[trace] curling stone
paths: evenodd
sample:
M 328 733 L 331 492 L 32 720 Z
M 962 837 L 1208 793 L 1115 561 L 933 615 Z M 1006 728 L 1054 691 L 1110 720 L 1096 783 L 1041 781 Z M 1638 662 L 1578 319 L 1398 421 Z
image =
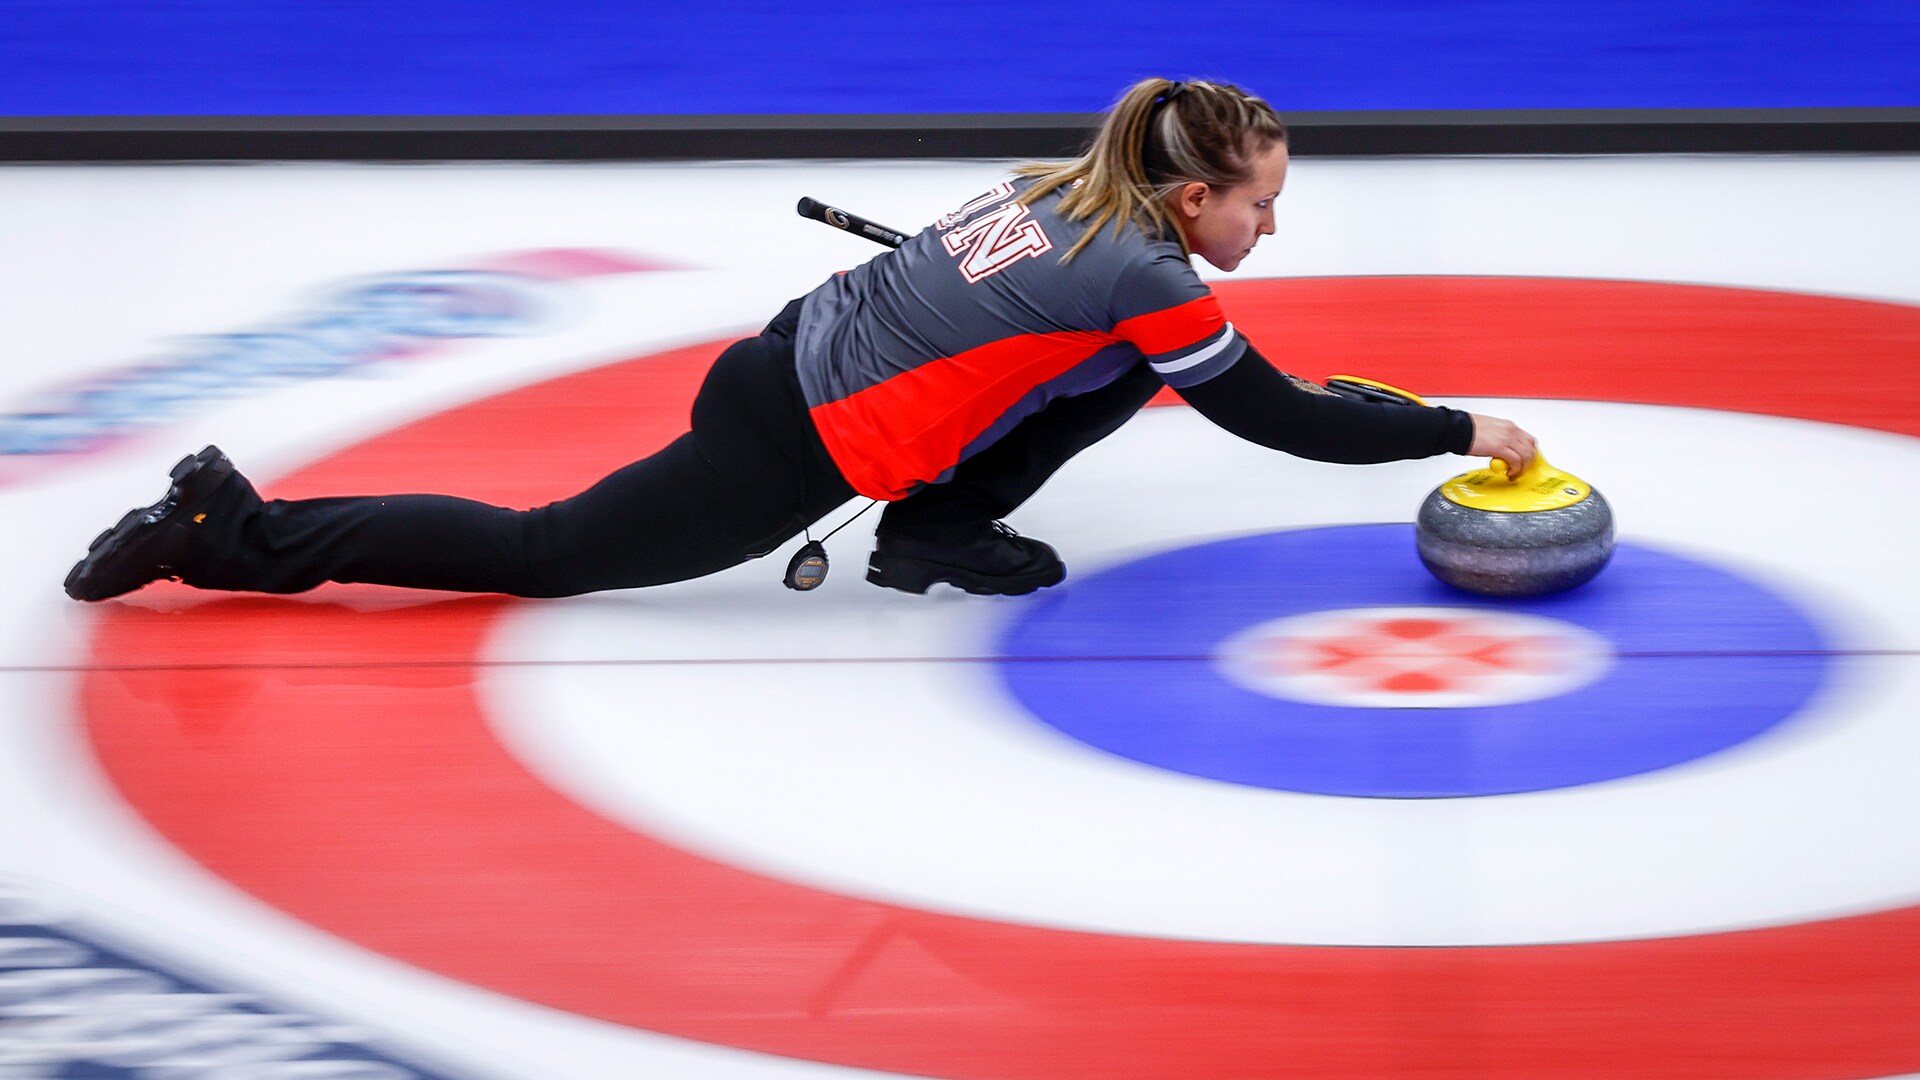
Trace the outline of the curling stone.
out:
M 1529 597 L 1571 589 L 1593 579 L 1609 561 L 1615 544 L 1612 509 L 1598 490 L 1538 456 L 1524 474 L 1509 479 L 1504 462 L 1493 460 L 1488 467 L 1461 474 L 1435 488 L 1424 500 L 1416 520 L 1416 543 L 1421 562 L 1441 581 L 1472 593 L 1503 597 Z

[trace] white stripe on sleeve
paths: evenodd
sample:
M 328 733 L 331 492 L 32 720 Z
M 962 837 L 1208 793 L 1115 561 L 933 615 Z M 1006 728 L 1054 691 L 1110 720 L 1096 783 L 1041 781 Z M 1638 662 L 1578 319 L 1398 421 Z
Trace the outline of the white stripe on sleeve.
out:
M 1161 375 L 1175 374 L 1201 364 L 1224 351 L 1233 343 L 1236 331 L 1231 323 L 1227 323 L 1221 333 L 1214 339 L 1193 352 L 1172 360 L 1151 362 L 1150 366 Z

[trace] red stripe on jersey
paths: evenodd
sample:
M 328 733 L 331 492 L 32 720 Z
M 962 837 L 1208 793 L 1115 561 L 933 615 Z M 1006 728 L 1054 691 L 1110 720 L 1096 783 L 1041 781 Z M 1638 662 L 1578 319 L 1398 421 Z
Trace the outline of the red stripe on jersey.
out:
M 1087 330 L 1013 336 L 929 362 L 834 402 L 812 407 L 810 413 L 827 449 L 852 487 L 864 497 L 897 500 L 918 484 L 931 481 L 958 463 L 961 452 L 1035 387 L 1067 371 L 1119 339 L 1111 335 Z
M 1209 293 L 1191 301 L 1121 321 L 1114 327 L 1113 334 L 1134 344 L 1149 357 L 1173 352 L 1196 345 L 1219 332 L 1227 323 L 1218 298 Z

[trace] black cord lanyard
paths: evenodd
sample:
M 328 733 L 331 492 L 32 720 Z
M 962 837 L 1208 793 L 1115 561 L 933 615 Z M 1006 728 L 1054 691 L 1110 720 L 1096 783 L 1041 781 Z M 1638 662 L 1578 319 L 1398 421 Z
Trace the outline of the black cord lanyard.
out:
M 824 582 L 829 566 L 824 542 L 871 509 L 880 500 L 871 500 L 867 505 L 818 540 L 811 539 L 810 527 L 805 530 L 806 541 L 789 562 L 783 582 L 788 588 L 799 591 L 810 591 Z

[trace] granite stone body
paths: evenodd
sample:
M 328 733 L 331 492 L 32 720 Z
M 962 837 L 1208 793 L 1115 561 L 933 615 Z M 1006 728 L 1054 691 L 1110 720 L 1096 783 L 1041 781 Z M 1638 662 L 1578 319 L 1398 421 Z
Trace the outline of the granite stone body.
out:
M 1507 597 L 1535 596 L 1572 588 L 1594 578 L 1609 561 L 1615 544 L 1612 510 L 1597 488 L 1577 503 L 1559 509 L 1515 512 L 1482 510 L 1458 505 L 1436 488 L 1423 502 L 1416 520 L 1416 544 L 1421 561 L 1440 581 L 1477 594 Z

